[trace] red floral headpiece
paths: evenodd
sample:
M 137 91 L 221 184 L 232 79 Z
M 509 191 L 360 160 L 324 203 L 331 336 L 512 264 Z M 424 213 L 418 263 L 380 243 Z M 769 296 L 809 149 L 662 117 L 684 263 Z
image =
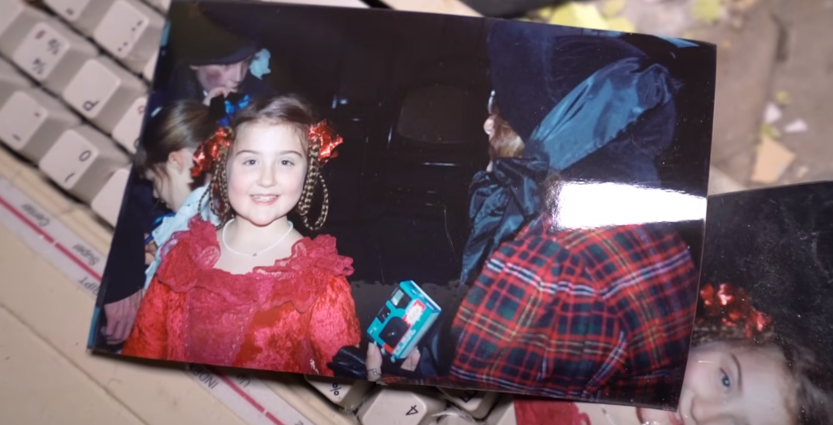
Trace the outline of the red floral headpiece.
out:
M 194 165 L 191 169 L 192 178 L 196 178 L 204 173 L 211 170 L 212 165 L 216 162 L 219 157 L 221 148 L 228 148 L 231 143 L 231 130 L 225 127 L 221 127 L 215 131 L 214 135 L 206 141 L 200 144 L 193 156 L 193 161 Z
M 224 127 L 220 127 L 211 138 L 200 144 L 193 156 L 193 166 L 191 169 L 192 178 L 196 178 L 209 171 L 213 165 L 218 159 L 222 148 L 228 148 L 231 144 L 231 129 Z M 337 157 L 336 147 L 343 143 L 343 138 L 337 135 L 329 125 L 324 120 L 310 128 L 308 140 L 311 144 L 316 143 L 320 144 L 318 160 L 322 165 L 330 159 Z
M 309 134 L 309 139 L 310 143 L 316 143 L 320 144 L 318 160 L 321 165 L 327 162 L 329 159 L 337 157 L 336 147 L 343 143 L 342 137 L 338 136 L 332 128 L 328 125 L 326 121 L 322 121 L 311 127 Z
M 772 323 L 771 317 L 757 310 L 753 307 L 749 296 L 743 288 L 738 288 L 726 283 L 721 283 L 715 288 L 711 283 L 707 283 L 700 289 L 700 297 L 704 304 L 705 316 L 701 319 L 719 319 L 723 325 L 735 328 L 742 328 L 746 338 L 750 338 L 765 331 Z

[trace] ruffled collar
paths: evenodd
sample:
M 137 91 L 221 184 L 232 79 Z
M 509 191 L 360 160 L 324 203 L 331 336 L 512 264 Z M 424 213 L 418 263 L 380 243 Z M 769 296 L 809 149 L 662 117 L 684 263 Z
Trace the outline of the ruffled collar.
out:
M 208 187 L 206 184 L 194 190 L 190 193 L 181 207 L 174 215 L 164 218 L 160 224 L 152 232 L 154 239 L 160 247 L 176 232 L 187 228 L 190 221 L 193 217 L 199 215 L 205 220 L 209 220 L 215 224 L 219 224 L 219 220 L 216 215 L 212 213 L 206 204 L 200 203 Z
M 212 293 L 231 305 L 257 303 L 264 311 L 291 302 L 296 310 L 302 313 L 310 307 L 324 290 L 334 276 L 350 276 L 353 272 L 352 259 L 337 254 L 336 239 L 328 235 L 321 235 L 313 239 L 306 237 L 294 243 L 290 257 L 276 261 L 272 266 L 258 267 L 248 273 L 240 275 L 213 268 L 220 256 L 220 248 L 215 228 L 211 223 L 195 217 L 189 222 L 189 230 L 175 235 L 175 246 L 169 254 L 173 261 L 165 262 L 160 270 L 160 280 L 175 292 L 184 293 L 199 289 Z

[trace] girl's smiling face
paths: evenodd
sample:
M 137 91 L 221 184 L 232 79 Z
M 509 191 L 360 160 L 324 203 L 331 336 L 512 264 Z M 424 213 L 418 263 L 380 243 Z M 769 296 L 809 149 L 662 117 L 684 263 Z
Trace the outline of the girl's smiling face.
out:
M 769 347 L 758 347 L 742 342 L 714 342 L 691 348 L 677 414 L 653 410 L 638 409 L 640 423 L 652 425 L 790 425 L 796 423 L 795 407 L 796 403 L 796 383 L 786 366 L 786 361 L 780 349 Z
M 306 140 L 297 127 L 288 124 L 278 125 L 254 122 L 243 126 L 239 131 L 228 157 L 227 175 L 229 203 L 239 218 L 244 219 L 257 226 L 265 226 L 285 217 L 298 203 L 303 190 L 307 168 L 307 151 L 304 144 Z

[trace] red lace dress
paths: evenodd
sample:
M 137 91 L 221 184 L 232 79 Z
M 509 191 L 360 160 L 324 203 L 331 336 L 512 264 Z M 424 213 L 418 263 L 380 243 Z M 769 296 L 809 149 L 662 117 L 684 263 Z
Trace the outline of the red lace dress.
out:
M 519 425 L 592 425 L 590 420 L 587 414 L 581 412 L 575 403 L 557 400 L 537 399 L 515 398 L 514 403 L 516 422 Z
M 355 345 L 360 341 L 359 323 L 355 313 L 355 304 L 346 277 L 352 273 L 352 259 L 337 255 L 335 238 L 324 235 L 300 240 L 293 247 L 291 256 L 268 267 L 257 268 L 243 276 L 212 268 L 221 254 L 214 227 L 210 223 L 194 218 L 189 224 L 189 230 L 177 233 L 165 247 L 168 251 L 149 287 L 137 315 L 136 323 L 122 350 L 122 354 L 147 358 L 331 376 L 332 372 L 326 365 L 341 347 Z

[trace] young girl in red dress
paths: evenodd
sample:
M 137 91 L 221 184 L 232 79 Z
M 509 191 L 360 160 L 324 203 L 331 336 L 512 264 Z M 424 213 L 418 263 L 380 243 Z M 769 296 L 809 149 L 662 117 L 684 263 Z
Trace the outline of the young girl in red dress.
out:
M 296 97 L 283 96 L 254 102 L 236 115 L 229 128 L 221 128 L 195 155 L 195 175 L 211 171 L 210 205 L 221 222 L 217 227 L 197 216 L 190 221 L 188 230 L 175 233 L 163 247 L 165 256 L 142 302 L 134 328 L 121 354 L 158 359 L 332 376 L 326 365 L 341 347 L 359 344 L 360 332 L 350 285 L 346 279 L 352 272 L 352 259 L 338 255 L 334 238 L 325 234 L 311 239 L 300 234 L 286 216 L 294 210 L 309 229 L 319 229 L 327 216 L 327 191 L 319 168 L 341 141 L 324 122 L 316 124 L 307 105 Z M 318 188 L 323 196 L 320 215 L 314 221 L 310 216 L 312 202 Z

